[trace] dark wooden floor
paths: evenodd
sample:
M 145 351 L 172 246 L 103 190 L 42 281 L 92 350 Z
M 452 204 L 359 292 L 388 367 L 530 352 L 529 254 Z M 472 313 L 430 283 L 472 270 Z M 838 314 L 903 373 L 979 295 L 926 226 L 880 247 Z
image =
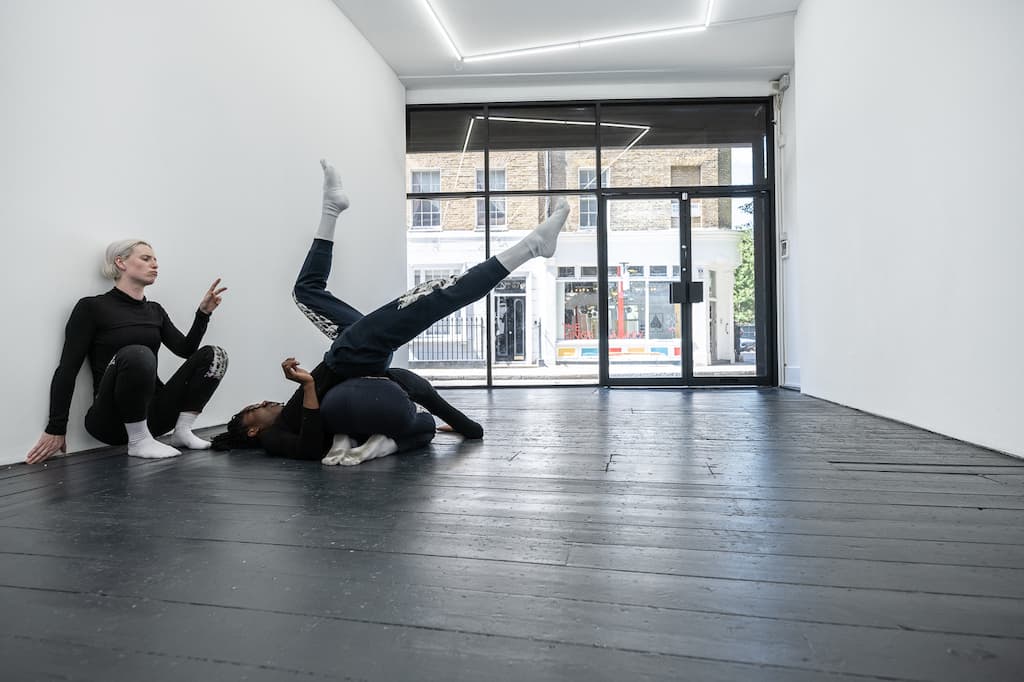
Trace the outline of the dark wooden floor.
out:
M 611 390 L 562 388 L 448 391 L 448 396 L 488 428 L 485 441 L 472 444 L 442 433 L 429 449 L 348 468 L 270 459 L 253 452 L 191 453 L 172 461 L 131 460 L 115 451 L 70 457 L 43 467 L 0 467 L 0 679 L 132 680 L 637 680 L 1024 680 L 1024 462 L 783 390 Z

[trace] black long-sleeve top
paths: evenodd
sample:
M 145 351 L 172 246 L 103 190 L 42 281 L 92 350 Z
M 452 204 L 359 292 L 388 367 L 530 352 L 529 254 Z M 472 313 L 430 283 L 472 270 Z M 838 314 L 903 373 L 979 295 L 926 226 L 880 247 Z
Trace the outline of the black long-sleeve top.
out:
M 309 460 L 322 458 L 329 450 L 333 443 L 333 435 L 325 431 L 320 410 L 302 407 L 303 389 L 299 387 L 284 406 L 279 416 L 270 427 L 262 431 L 259 437 L 260 444 L 267 453 L 276 456 Z M 318 402 L 322 401 L 328 390 L 342 380 L 321 361 L 310 373 L 314 380 Z
M 49 420 L 45 432 L 55 435 L 65 435 L 67 427 L 68 416 L 77 374 L 84 360 L 88 358 L 93 377 L 94 396 L 97 391 L 105 369 L 117 351 L 128 345 L 139 344 L 150 348 L 156 356 L 161 343 L 179 357 L 187 358 L 197 350 L 208 325 L 210 315 L 197 310 L 189 333 L 185 336 L 173 325 L 162 306 L 152 301 L 135 299 L 115 287 L 106 293 L 80 299 L 73 309 L 65 329 L 65 340 L 59 364 L 51 382 Z

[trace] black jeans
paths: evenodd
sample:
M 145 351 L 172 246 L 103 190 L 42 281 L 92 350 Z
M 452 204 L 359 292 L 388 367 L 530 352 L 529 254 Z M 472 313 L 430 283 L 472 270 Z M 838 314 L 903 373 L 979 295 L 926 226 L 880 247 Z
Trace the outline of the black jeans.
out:
M 203 346 L 187 359 L 166 384 L 162 383 L 157 376 L 157 358 L 150 348 L 140 345 L 129 345 L 119 350 L 106 368 L 93 402 L 85 417 L 85 428 L 91 436 L 107 444 L 116 445 L 127 443 L 128 439 L 124 424 L 146 420 L 151 434 L 158 436 L 172 430 L 180 412 L 201 412 L 218 386 L 227 368 L 227 354 L 222 348 L 215 346 Z

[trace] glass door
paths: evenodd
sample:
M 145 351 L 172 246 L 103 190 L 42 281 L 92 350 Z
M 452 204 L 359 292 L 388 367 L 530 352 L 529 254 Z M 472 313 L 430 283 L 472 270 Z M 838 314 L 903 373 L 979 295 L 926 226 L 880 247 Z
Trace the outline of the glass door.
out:
M 693 301 L 691 309 L 692 329 L 691 348 L 695 383 L 737 383 L 744 379 L 749 382 L 766 374 L 767 363 L 766 326 L 768 316 L 762 309 L 765 302 L 765 289 L 763 259 L 764 245 L 761 237 L 763 230 L 764 198 L 752 195 L 690 198 L 691 281 L 701 283 L 702 299 Z
M 703 196 L 699 198 L 678 193 L 609 198 L 605 202 L 607 330 L 602 357 L 608 384 L 724 385 L 763 384 L 770 380 L 769 345 L 763 340 L 771 338 L 765 260 L 764 219 L 767 203 L 762 195 Z
M 607 199 L 604 212 L 607 238 L 607 336 L 603 357 L 609 383 L 681 383 L 690 375 L 690 346 L 683 341 L 690 338 L 690 306 L 681 295 L 689 281 L 689 231 L 680 228 L 688 222 L 689 207 L 684 194 L 675 193 L 641 197 Z

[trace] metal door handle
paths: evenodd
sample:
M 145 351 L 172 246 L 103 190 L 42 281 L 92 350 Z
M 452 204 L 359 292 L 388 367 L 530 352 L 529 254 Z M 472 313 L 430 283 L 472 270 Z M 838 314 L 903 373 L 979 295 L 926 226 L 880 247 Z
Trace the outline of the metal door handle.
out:
M 670 286 L 670 303 L 674 304 L 681 303 L 698 303 L 704 300 L 702 280 L 694 282 L 673 282 Z

